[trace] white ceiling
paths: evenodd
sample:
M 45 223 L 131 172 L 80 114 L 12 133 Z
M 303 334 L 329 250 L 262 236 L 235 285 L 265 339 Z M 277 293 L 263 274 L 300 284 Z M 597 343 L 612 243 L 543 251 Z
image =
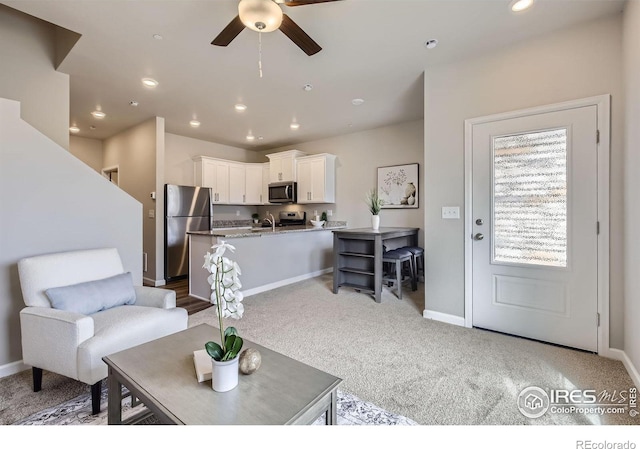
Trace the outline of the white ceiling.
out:
M 83 35 L 58 69 L 71 75 L 70 123 L 81 127 L 80 136 L 103 139 L 154 116 L 164 117 L 167 132 L 249 149 L 267 149 L 417 119 L 423 116 L 422 73 L 431 66 L 474 55 L 584 21 L 622 11 L 624 0 L 538 0 L 527 13 L 513 14 L 509 8 L 510 0 L 348 0 L 295 7 L 282 6 L 283 10 L 324 49 L 309 58 L 280 31 L 262 34 L 263 79 L 258 74 L 258 33 L 246 29 L 226 48 L 209 44 L 237 14 L 237 0 L 15 0 L 2 3 Z M 141 86 L 142 77 L 152 77 L 161 83 L 154 91 Z M 89 113 L 99 107 L 108 115 L 104 120 L 93 119 Z M 423 43 L 432 38 L 440 40 L 437 48 L 428 51 Z M 239 102 L 249 106 L 245 113 L 237 113 L 232 106 Z M 249 143 L 245 137 L 249 131 L 263 139 Z M 288 127 L 294 118 L 302 126 L 295 132 Z M 196 117 L 202 124 L 195 130 L 187 123 Z M 360 107 L 350 104 L 355 97 L 366 100 Z M 314 89 L 306 93 L 302 87 L 309 82 Z M 140 102 L 136 108 L 129 105 L 131 99 Z M 163 40 L 154 39 L 153 34 L 162 34 Z

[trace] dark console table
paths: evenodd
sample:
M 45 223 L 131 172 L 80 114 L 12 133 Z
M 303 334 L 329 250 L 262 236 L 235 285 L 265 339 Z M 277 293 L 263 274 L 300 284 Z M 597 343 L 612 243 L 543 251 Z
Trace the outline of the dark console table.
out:
M 340 287 L 347 287 L 372 294 L 376 302 L 381 302 L 383 263 L 382 265 L 383 245 L 389 250 L 408 245 L 417 246 L 419 228 L 388 228 L 375 229 L 367 228 L 334 230 L 334 250 L 333 293 L 337 294 Z

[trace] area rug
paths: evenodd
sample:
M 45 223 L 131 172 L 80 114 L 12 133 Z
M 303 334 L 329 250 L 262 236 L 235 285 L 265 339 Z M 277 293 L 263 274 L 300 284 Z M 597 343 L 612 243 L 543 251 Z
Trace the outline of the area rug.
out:
M 41 411 L 13 424 L 15 425 L 106 425 L 108 420 L 107 411 L 107 397 L 108 391 L 106 385 L 102 388 L 101 411 L 96 415 L 91 415 L 91 401 L 90 394 L 84 394 L 56 406 Z M 391 413 L 348 393 L 338 390 L 337 405 L 337 417 L 338 425 L 417 425 L 417 423 L 403 416 Z M 122 405 L 122 416 L 123 420 L 146 409 L 143 405 L 132 408 L 130 398 L 124 398 Z M 152 416 L 139 423 L 151 425 L 160 423 Z M 313 424 L 318 425 L 324 425 L 324 416 L 322 416 Z

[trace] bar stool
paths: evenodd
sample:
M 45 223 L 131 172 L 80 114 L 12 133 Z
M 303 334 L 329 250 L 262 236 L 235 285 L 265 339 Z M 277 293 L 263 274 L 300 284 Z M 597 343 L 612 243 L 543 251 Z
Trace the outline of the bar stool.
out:
M 403 249 L 396 249 L 384 252 L 383 255 L 383 264 L 393 264 L 395 276 L 391 277 L 391 273 L 386 273 L 387 277 L 383 275 L 382 282 L 396 282 L 397 297 L 402 300 L 402 281 L 404 280 L 403 269 L 405 264 L 409 264 L 409 274 L 411 282 L 412 291 L 417 291 L 417 281 L 415 275 L 415 270 L 413 264 L 413 256 L 410 251 Z
M 423 281 L 425 276 L 425 264 L 424 249 L 420 247 L 416 246 L 407 246 L 400 248 L 408 251 L 412 253 L 413 264 L 416 281 L 418 280 L 421 272 Z

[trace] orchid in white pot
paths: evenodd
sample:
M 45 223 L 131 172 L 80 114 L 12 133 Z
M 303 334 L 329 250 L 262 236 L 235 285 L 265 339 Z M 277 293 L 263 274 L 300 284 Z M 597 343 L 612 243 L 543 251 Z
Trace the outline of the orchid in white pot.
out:
M 237 263 L 224 256 L 226 250 L 235 251 L 235 247 L 222 241 L 210 248 L 215 252 L 207 252 L 204 257 L 205 261 L 203 267 L 211 273 L 208 279 L 212 292 L 210 298 L 211 302 L 216 306 L 216 311 L 219 323 L 220 335 L 220 344 L 210 341 L 205 344 L 205 348 L 210 357 L 217 362 L 225 362 L 237 358 L 243 346 L 243 339 L 239 336 L 235 327 L 230 326 L 225 329 L 223 323 L 223 319 L 229 317 L 236 319 L 241 319 L 245 308 L 242 303 L 243 295 L 240 290 L 241 284 L 239 277 L 241 270 Z

